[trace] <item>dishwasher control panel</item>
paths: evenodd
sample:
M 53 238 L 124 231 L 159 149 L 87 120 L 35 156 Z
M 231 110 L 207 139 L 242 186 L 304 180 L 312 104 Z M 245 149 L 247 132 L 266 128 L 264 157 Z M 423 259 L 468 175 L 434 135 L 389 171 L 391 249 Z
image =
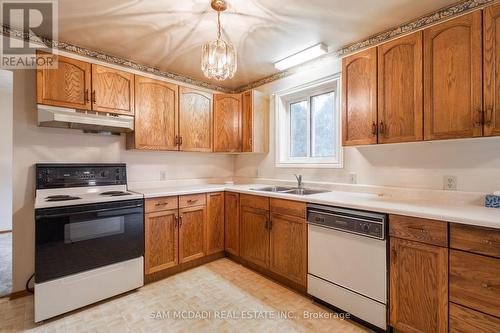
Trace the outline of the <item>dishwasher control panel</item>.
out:
M 384 240 L 386 236 L 386 226 L 387 216 L 384 214 L 360 211 L 342 208 L 333 207 L 309 204 L 307 207 L 307 222 L 311 224 L 347 232 L 378 239 Z

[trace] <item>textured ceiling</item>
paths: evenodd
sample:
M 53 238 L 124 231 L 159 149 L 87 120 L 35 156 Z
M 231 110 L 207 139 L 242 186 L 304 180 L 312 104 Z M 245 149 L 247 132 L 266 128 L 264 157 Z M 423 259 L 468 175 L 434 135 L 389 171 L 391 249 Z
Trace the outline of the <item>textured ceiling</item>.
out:
M 224 37 L 233 42 L 238 52 L 238 72 L 233 79 L 222 82 L 211 82 L 227 88 L 236 88 L 275 73 L 273 62 L 320 42 L 324 42 L 333 50 L 456 2 L 456 0 L 310 0 L 306 1 L 290 0 L 228 0 L 229 9 L 221 15 Z M 59 0 L 59 40 L 124 58 L 140 63 L 205 81 L 200 69 L 200 51 L 202 43 L 216 37 L 216 14 L 210 9 L 209 0 Z

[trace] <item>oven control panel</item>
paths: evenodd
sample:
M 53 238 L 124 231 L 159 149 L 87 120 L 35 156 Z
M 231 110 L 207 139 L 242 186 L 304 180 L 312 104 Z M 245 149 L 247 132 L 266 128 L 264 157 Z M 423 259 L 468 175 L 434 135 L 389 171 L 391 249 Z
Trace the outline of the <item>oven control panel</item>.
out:
M 127 185 L 126 164 L 36 164 L 37 189 L 61 188 L 74 187 L 102 186 L 113 185 Z

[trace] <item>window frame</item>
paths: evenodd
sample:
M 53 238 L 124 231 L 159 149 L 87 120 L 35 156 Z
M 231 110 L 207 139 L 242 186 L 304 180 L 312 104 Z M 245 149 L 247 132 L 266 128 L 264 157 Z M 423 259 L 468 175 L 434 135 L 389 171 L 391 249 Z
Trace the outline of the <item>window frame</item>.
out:
M 343 149 L 341 141 L 342 133 L 341 115 L 340 106 L 341 80 L 340 73 L 332 76 L 277 93 L 275 93 L 276 129 L 276 149 L 275 166 L 283 168 L 343 168 Z M 334 119 L 337 130 L 336 137 L 336 145 L 334 148 L 336 153 L 336 157 L 291 157 L 291 148 L 290 135 L 291 131 L 290 112 L 290 105 L 298 102 L 305 101 L 307 102 L 309 112 L 308 123 L 308 155 L 312 153 L 313 135 L 311 132 L 312 119 L 311 98 L 324 93 L 334 92 L 336 111 Z

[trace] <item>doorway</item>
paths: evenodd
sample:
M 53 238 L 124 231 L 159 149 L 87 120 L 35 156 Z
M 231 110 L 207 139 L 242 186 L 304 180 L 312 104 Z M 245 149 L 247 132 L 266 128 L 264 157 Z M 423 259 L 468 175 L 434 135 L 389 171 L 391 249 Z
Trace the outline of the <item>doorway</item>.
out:
M 13 121 L 13 72 L 5 70 L 0 70 L 0 267 L 0 297 L 10 296 L 12 285 L 12 177 Z

